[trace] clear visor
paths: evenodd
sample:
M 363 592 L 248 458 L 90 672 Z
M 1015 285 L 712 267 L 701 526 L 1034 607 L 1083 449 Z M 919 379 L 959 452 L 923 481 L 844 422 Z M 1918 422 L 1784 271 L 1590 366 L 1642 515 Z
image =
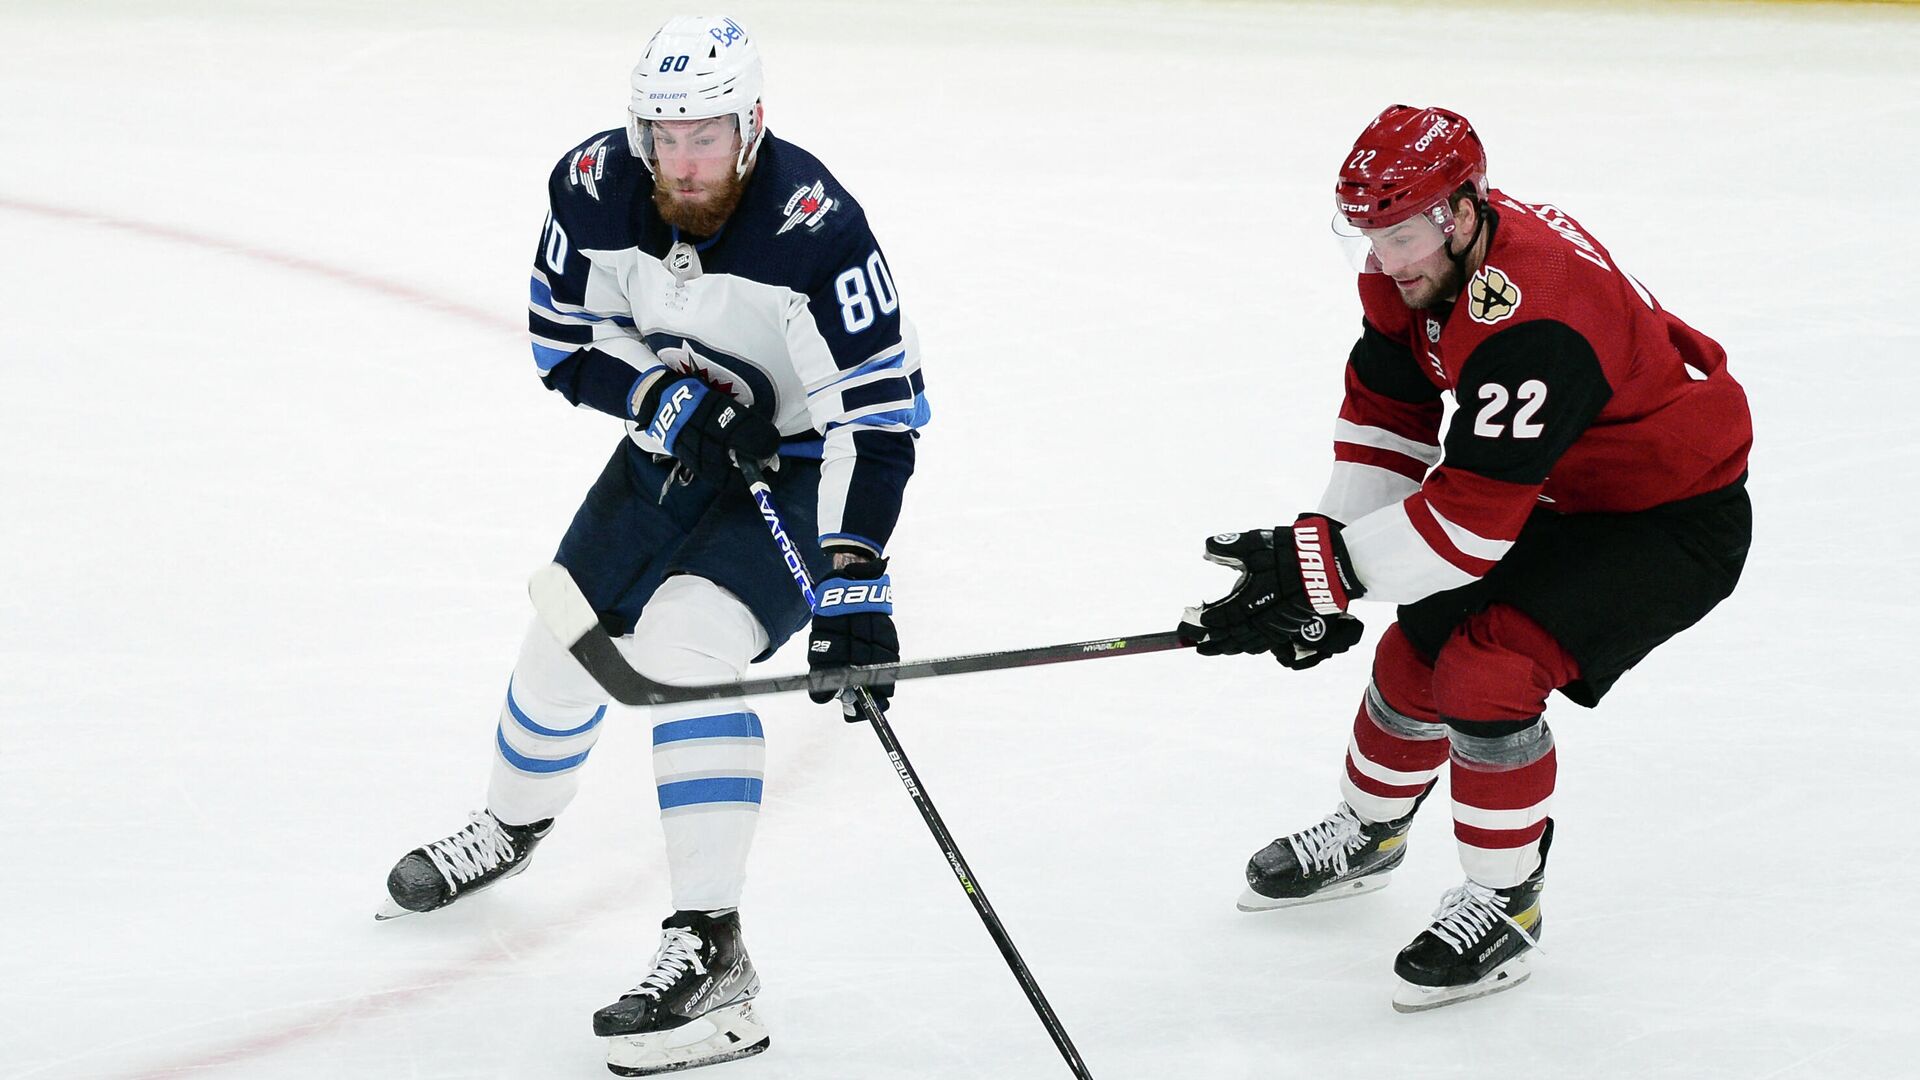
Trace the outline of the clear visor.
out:
M 1358 228 L 1351 223 L 1344 213 L 1336 212 L 1332 222 L 1332 231 L 1351 265 L 1362 273 L 1396 273 L 1428 257 L 1446 244 L 1455 231 L 1455 219 L 1449 202 L 1443 201 L 1405 220 L 1382 228 Z
M 637 154 L 657 171 L 665 163 L 670 169 L 675 163 L 690 162 L 698 164 L 736 161 L 741 149 L 738 118 L 732 115 L 692 120 L 648 120 L 630 114 L 630 136 Z

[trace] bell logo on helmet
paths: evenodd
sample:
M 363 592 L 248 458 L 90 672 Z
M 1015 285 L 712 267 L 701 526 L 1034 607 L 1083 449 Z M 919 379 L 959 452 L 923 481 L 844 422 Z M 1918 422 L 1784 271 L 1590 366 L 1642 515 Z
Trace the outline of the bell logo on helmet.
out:
M 723 47 L 730 47 L 737 41 L 743 41 L 746 37 L 745 31 L 731 18 L 725 18 L 722 26 L 709 28 L 708 33 Z

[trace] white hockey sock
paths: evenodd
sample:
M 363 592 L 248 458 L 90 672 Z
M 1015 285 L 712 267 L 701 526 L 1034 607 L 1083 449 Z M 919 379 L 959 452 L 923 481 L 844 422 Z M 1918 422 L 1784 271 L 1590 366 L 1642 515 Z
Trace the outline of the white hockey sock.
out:
M 606 708 L 607 696 L 537 620 L 528 629 L 499 717 L 486 807 L 505 824 L 523 824 L 557 816 L 578 792 L 580 770 L 597 739 Z
M 766 753 L 760 720 L 740 697 L 653 707 L 654 766 L 675 910 L 711 911 L 738 906 L 761 801 Z M 755 617 L 736 597 L 705 579 L 684 575 L 668 579 L 649 602 L 627 647 L 632 663 L 650 677 L 673 685 L 741 679 L 751 659 L 765 649 L 767 638 Z

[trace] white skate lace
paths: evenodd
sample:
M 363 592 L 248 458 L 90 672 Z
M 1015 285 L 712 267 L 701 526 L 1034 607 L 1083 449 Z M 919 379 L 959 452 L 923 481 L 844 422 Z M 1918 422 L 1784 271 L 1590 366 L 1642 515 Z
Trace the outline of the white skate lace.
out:
M 1464 955 L 1469 947 L 1497 923 L 1504 921 L 1523 937 L 1534 948 L 1539 949 L 1537 938 L 1508 915 L 1495 889 L 1470 880 L 1444 894 L 1433 914 L 1434 922 L 1430 930 L 1457 953 Z
M 654 960 L 654 967 L 650 974 L 628 992 L 626 996 L 645 995 L 657 999 L 690 969 L 699 974 L 705 974 L 707 970 L 700 956 L 702 942 L 697 934 L 683 928 L 666 928 Z
M 483 810 L 470 814 L 471 824 L 446 839 L 434 842 L 426 848 L 427 857 L 451 884 L 466 884 L 515 856 L 512 841 L 496 819 Z
M 1322 823 L 1287 838 L 1300 865 L 1309 872 L 1318 872 L 1331 867 L 1337 875 L 1347 872 L 1349 856 L 1366 845 L 1361 822 L 1344 803 Z

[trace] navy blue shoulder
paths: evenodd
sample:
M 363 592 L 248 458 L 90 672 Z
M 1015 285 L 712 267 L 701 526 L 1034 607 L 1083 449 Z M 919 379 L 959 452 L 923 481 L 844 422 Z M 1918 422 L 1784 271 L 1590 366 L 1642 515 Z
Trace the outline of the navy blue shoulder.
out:
M 818 159 L 804 149 L 768 133 L 763 144 L 747 191 L 724 231 L 730 272 L 804 293 L 814 292 L 844 269 L 849 259 L 863 259 L 876 246 L 861 205 Z
M 575 247 L 608 250 L 636 246 L 634 203 L 651 200 L 653 178 L 643 162 L 630 152 L 626 130 L 622 128 L 598 133 L 567 152 L 556 164 L 549 178 L 549 195 L 552 207 Z

